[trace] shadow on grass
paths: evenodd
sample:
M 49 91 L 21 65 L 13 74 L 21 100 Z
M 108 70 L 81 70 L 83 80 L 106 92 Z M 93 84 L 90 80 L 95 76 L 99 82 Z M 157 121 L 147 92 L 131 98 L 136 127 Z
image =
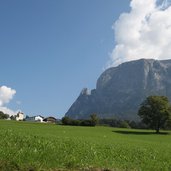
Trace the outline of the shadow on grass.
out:
M 167 135 L 171 133 L 168 132 L 161 132 L 157 134 L 156 132 L 142 131 L 133 131 L 129 130 L 131 131 L 127 130 L 114 130 L 116 131 L 111 131 L 113 132 L 121 134 L 126 134 L 139 135 Z

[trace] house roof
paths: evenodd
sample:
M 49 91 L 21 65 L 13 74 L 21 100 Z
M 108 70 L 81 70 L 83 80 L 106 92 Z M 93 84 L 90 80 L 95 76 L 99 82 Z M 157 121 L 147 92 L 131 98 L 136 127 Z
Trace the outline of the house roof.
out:
M 54 117 L 51 116 L 46 118 L 45 117 L 44 121 L 54 121 L 58 120 Z
M 38 117 L 38 116 L 44 119 L 44 117 L 40 115 L 38 115 L 34 117 Z

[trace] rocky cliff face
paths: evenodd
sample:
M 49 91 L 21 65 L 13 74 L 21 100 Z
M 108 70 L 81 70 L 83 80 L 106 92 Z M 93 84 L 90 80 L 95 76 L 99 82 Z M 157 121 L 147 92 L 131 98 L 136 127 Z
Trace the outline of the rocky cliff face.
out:
M 75 119 L 79 119 L 88 118 L 90 114 L 95 113 L 102 118 L 112 118 L 114 117 L 122 119 L 137 120 L 138 118 L 137 113 L 139 106 L 147 96 L 152 95 L 162 95 L 167 96 L 171 101 L 171 60 L 165 60 L 161 61 L 150 59 L 140 59 L 142 60 L 133 61 L 124 63 L 116 67 L 109 68 L 101 75 L 97 81 L 96 89 L 89 91 L 86 89 L 84 89 L 65 115 Z

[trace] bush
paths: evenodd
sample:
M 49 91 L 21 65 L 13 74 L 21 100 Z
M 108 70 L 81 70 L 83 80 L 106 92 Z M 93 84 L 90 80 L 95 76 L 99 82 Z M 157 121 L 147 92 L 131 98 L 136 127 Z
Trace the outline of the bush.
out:
M 79 126 L 81 123 L 81 121 L 79 120 L 71 120 L 71 125 L 75 126 Z
M 129 123 L 125 121 L 121 121 L 120 126 L 120 128 L 131 128 L 129 124 L 127 124 Z
M 62 118 L 62 124 L 65 125 L 71 125 L 72 120 L 68 117 L 66 116 Z

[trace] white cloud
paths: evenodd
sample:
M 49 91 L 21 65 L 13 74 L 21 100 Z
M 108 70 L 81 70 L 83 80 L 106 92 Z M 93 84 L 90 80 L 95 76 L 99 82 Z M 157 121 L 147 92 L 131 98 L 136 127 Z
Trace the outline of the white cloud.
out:
M 16 113 L 19 111 L 14 111 L 5 107 L 5 104 L 7 104 L 12 100 L 14 95 L 16 94 L 16 90 L 10 88 L 6 86 L 1 86 L 0 89 L 0 111 L 2 111 L 7 114 L 12 115 L 18 114 Z
M 9 102 L 13 97 L 16 93 L 16 91 L 15 90 L 5 86 L 1 86 L 0 89 L 0 106 L 2 106 L 8 103 L 9 103 Z
M 159 1 L 155 0 L 132 0 L 130 4 L 131 10 L 129 13 L 122 13 L 117 21 L 115 22 L 113 26 L 115 37 L 115 41 L 116 45 L 113 50 L 111 54 L 111 58 L 107 65 L 107 67 L 115 66 L 121 63 L 142 58 L 166 59 L 171 58 L 171 8 L 169 5 L 169 1 L 164 0 L 165 4 L 159 5 Z

